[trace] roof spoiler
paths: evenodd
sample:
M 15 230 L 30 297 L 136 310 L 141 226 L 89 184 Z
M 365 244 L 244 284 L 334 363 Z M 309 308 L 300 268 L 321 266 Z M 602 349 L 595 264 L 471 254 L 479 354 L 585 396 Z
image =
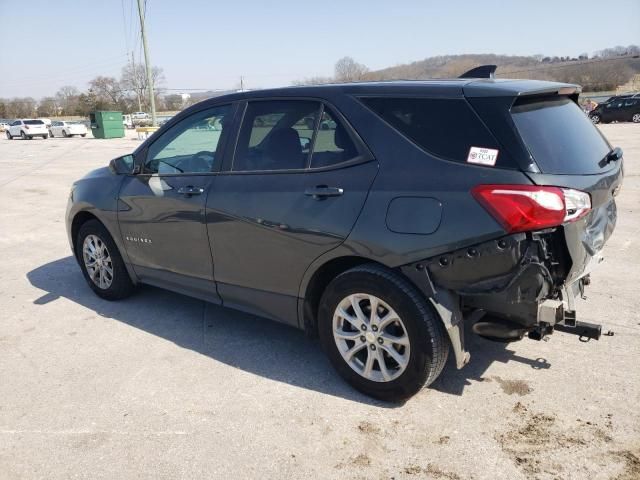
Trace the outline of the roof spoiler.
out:
M 494 65 L 482 65 L 467 71 L 458 77 L 459 78 L 495 78 L 495 72 L 498 66 Z

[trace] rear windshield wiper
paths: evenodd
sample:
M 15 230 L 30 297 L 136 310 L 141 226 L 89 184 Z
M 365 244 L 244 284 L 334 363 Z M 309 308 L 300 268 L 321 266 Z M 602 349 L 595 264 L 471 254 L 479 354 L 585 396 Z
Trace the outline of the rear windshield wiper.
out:
M 623 156 L 623 152 L 621 148 L 620 147 L 616 147 L 610 151 L 599 163 L 600 166 L 603 167 L 609 164 L 610 162 L 620 160 Z

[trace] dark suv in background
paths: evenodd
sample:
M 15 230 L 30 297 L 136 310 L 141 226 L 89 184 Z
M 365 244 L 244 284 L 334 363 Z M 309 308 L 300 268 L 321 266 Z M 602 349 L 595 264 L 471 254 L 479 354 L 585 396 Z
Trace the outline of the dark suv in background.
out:
M 607 123 L 615 121 L 622 122 L 629 122 L 640 123 L 640 96 L 635 95 L 622 96 L 614 97 L 605 103 L 600 104 L 588 114 L 594 124 L 601 123 Z
M 132 154 L 112 160 L 109 167 L 93 171 L 73 185 L 67 212 L 67 227 L 71 246 L 89 286 L 100 296 L 113 301 L 130 295 L 138 282 L 158 286 L 289 324 L 317 335 L 337 371 L 358 390 L 387 401 L 409 397 L 439 376 L 452 349 L 458 369 L 468 362 L 462 327 L 469 321 L 477 334 L 500 340 L 539 339 L 559 329 L 597 339 L 601 327 L 576 321 L 574 300 L 589 282 L 589 273 L 614 228 L 616 217 L 615 197 L 622 182 L 622 151 L 613 149 L 577 106 L 578 86 L 526 80 L 458 79 L 439 81 L 406 81 L 297 87 L 239 93 L 204 101 L 175 116 Z

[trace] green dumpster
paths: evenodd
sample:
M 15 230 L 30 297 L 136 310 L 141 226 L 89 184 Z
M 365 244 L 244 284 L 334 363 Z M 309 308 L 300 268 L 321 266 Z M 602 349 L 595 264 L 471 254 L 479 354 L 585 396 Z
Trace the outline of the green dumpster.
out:
M 95 138 L 120 138 L 125 136 L 122 112 L 116 111 L 97 111 L 90 114 L 90 121 L 92 133 Z

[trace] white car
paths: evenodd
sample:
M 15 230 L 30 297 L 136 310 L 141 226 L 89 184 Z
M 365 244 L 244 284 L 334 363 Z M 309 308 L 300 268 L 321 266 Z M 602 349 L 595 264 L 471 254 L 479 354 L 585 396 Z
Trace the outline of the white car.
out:
M 133 129 L 134 127 L 134 125 L 132 117 L 130 114 L 127 114 L 123 115 L 123 124 L 125 128 L 129 129 Z
M 135 119 L 148 119 L 150 115 L 144 112 L 133 112 L 132 114 L 132 118 Z
M 47 139 L 49 135 L 49 133 L 45 123 L 41 120 L 37 119 L 21 119 L 14 121 L 6 132 L 6 136 L 10 140 L 16 137 L 20 137 L 23 139 L 31 139 L 38 136 Z
M 1 122 L 0 123 L 0 132 L 5 131 L 9 129 L 10 125 L 9 123 Z
M 53 121 L 49 129 L 49 133 L 51 137 L 59 136 L 66 137 L 71 137 L 74 135 L 79 135 L 83 137 L 87 136 L 87 130 L 86 126 L 82 123 L 78 122 L 62 121 Z

